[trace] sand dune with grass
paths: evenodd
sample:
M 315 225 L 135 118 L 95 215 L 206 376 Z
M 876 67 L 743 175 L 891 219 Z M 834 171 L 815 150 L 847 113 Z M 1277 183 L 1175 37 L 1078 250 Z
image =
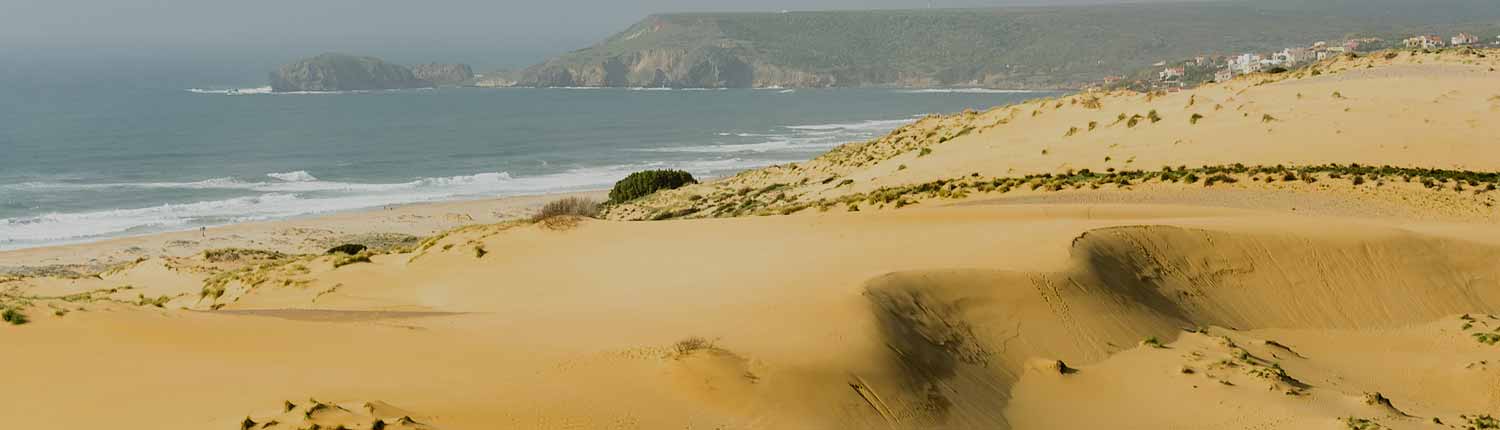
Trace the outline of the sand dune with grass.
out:
M 809 162 L 752 171 L 607 207 L 602 220 L 564 215 L 458 227 L 404 245 L 347 254 L 235 248 L 140 258 L 88 276 L 0 276 L 0 306 L 25 320 L 0 326 L 9 372 L 0 395 L 0 416 L 17 428 L 297 429 L 662 428 L 783 429 L 1204 428 L 1255 429 L 1496 428 L 1500 407 L 1500 233 L 1488 186 L 1499 181 L 1490 97 L 1500 93 L 1488 52 L 1443 52 L 1341 59 L 1289 74 L 1257 76 L 1174 94 L 1087 94 L 920 121 L 877 141 L 847 145 Z M 1140 113 L 1136 123 L 1109 124 L 1117 113 Z

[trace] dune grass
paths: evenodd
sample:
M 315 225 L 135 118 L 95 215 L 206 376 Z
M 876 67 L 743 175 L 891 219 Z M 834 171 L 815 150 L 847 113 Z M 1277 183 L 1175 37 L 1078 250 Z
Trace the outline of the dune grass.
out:
M 581 197 L 569 197 L 547 203 L 531 218 L 531 222 L 541 222 L 551 218 L 563 216 L 573 216 L 589 218 L 595 218 L 599 215 L 600 203 L 592 199 Z
M 1335 174 L 1364 181 L 1379 181 L 1411 178 L 1436 191 L 1448 190 L 1478 194 L 1490 189 L 1489 185 L 1500 184 L 1500 172 L 1486 172 L 1459 170 L 1332 164 L 1304 166 L 1249 166 L 1235 164 L 1192 168 L 1168 166 L 1156 171 L 1128 170 L 1097 172 L 1086 169 L 1055 174 L 1048 173 L 1014 177 L 981 178 L 976 175 L 936 180 L 925 183 L 881 188 L 871 191 L 809 201 L 793 201 L 765 198 L 756 193 L 738 195 L 720 194 L 657 212 L 651 219 L 669 219 L 689 216 L 698 217 L 728 217 L 787 213 L 790 207 L 802 208 L 841 205 L 856 203 L 879 207 L 905 201 L 899 206 L 907 206 L 922 198 L 960 198 L 972 192 L 993 192 L 1006 193 L 1020 189 L 1055 191 L 1074 189 L 1096 189 L 1107 186 L 1123 188 L 1147 182 L 1192 184 L 1209 177 L 1208 186 L 1238 182 L 1242 178 L 1261 178 L 1268 183 L 1273 181 L 1316 183 Z M 1464 188 L 1461 184 L 1478 184 Z M 1450 188 L 1443 185 L 1449 183 L 1456 184 Z

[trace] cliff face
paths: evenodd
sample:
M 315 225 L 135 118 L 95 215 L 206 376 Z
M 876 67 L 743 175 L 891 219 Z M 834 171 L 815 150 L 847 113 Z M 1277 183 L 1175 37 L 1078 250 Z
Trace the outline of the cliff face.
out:
M 453 86 L 471 83 L 475 76 L 468 65 L 460 64 L 443 64 L 433 63 L 412 66 L 411 70 L 417 79 L 429 82 L 438 86 Z
M 770 72 L 772 68 L 759 64 L 753 64 L 742 51 L 734 48 L 706 47 L 695 49 L 650 49 L 618 55 L 591 62 L 552 61 L 527 69 L 519 81 L 519 85 L 549 87 L 572 86 L 721 88 L 749 87 L 755 84 L 757 76 Z
M 410 69 L 399 65 L 386 63 L 377 58 L 335 54 L 324 54 L 285 65 L 269 76 L 273 92 L 315 91 L 351 91 L 431 87 L 433 83 L 418 78 Z
M 914 87 L 1074 88 L 1115 76 L 1201 55 L 1272 51 L 1324 41 L 1337 42 L 1351 35 L 1389 37 L 1419 33 L 1452 34 L 1461 31 L 1480 34 L 1500 33 L 1500 3 L 1492 0 L 1223 0 L 1217 1 L 1001 8 L 790 12 L 780 13 L 693 13 L 654 15 L 593 46 L 570 52 L 530 68 L 515 80 L 522 86 L 757 87 L 893 86 Z

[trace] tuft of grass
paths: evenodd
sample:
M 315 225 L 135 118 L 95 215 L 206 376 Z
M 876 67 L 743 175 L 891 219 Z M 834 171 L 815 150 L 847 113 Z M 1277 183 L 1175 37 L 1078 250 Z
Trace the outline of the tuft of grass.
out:
M 336 257 L 333 261 L 333 267 L 337 268 L 352 264 L 363 263 L 371 263 L 371 254 L 367 251 L 363 251 L 353 255 L 343 255 Z M 219 294 L 222 295 L 222 290 Z
M 1238 180 L 1225 174 L 1217 174 L 1209 177 L 1205 180 L 1204 187 L 1211 187 L 1218 183 L 1223 183 L 1232 184 L 1238 182 Z
M 482 258 L 489 253 L 483 245 L 475 245 L 474 250 L 475 258 Z
M 1090 96 L 1084 100 L 1082 104 L 1085 108 L 1089 109 L 1093 109 L 1097 110 L 1102 108 L 1102 103 L 1100 98 L 1096 96 Z
M 2 320 L 13 325 L 23 325 L 29 323 L 29 318 L 19 310 L 14 308 L 7 308 L 0 312 L 0 320 Z
M 1068 131 L 1064 134 L 1064 137 L 1071 137 L 1075 135 L 1079 132 L 1079 128 L 1077 127 L 1070 127 Z
M 1349 430 L 1380 430 L 1385 429 L 1385 427 L 1371 420 L 1362 418 L 1348 417 L 1343 420 L 1346 428 Z
M 1090 121 L 1088 124 L 1088 131 L 1094 131 L 1097 127 L 1099 122 L 1095 121 Z
M 907 169 L 907 166 L 904 164 L 902 164 L 898 166 L 896 170 L 899 171 L 901 171 Z
M 1490 415 L 1477 415 L 1475 416 L 1461 415 L 1462 419 L 1466 420 L 1467 424 L 1464 428 L 1468 430 L 1477 430 L 1500 429 L 1500 419 L 1497 419 Z
M 1195 113 L 1189 119 L 1190 124 L 1195 125 L 1202 119 L 1205 117 L 1201 114 Z
M 1494 333 L 1482 332 L 1480 333 L 1474 333 L 1472 336 L 1479 342 L 1488 345 L 1493 345 L 1500 344 L 1500 333 Z
M 1161 122 L 1162 118 L 1156 110 L 1152 110 L 1148 113 L 1147 118 L 1153 123 Z
M 1151 336 L 1141 341 L 1141 344 L 1153 348 L 1160 349 L 1164 349 L 1165 345 L 1155 336 Z
M 1263 114 L 1262 120 L 1262 123 L 1269 123 L 1274 122 L 1279 120 L 1273 116 L 1269 114 Z
M 925 148 L 921 148 L 918 154 L 918 157 L 923 157 L 931 154 L 933 151 L 929 148 L 923 147 Z
M 581 197 L 570 197 L 546 203 L 535 216 L 531 218 L 531 222 L 540 222 L 552 218 L 562 216 L 573 216 L 589 218 L 596 218 L 599 213 L 600 203 L 592 199 Z
M 693 336 L 677 342 L 673 345 L 673 350 L 677 356 L 683 356 L 688 355 L 694 352 L 705 350 L 715 349 L 716 347 L 712 341 L 701 337 Z

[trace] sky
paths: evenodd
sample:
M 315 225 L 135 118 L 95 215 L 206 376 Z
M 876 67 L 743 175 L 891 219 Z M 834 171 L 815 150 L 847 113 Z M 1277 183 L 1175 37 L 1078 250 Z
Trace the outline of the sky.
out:
M 373 55 L 399 62 L 466 62 L 483 69 L 522 67 L 566 51 L 585 47 L 621 30 L 651 13 L 697 11 L 755 11 L 902 8 L 1005 6 L 1110 3 L 1117 0 L 532 0 L 0 0 L 0 59 L 36 62 L 51 58 L 165 57 L 210 59 L 224 57 L 260 62 L 283 61 L 327 51 Z

